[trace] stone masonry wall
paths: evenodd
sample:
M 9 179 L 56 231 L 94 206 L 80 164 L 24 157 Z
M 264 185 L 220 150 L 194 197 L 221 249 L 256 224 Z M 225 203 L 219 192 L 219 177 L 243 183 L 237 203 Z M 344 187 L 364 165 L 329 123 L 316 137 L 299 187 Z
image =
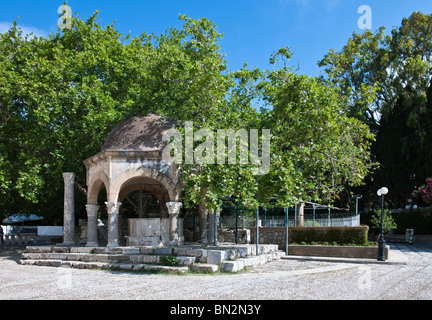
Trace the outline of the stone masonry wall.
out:
M 286 234 L 286 228 L 284 227 L 262 228 L 262 226 L 259 230 L 259 244 L 274 244 L 278 245 L 279 250 L 285 250 Z M 256 228 L 249 228 L 250 232 L 251 239 L 251 243 L 256 243 Z M 291 234 L 288 232 L 289 236 Z

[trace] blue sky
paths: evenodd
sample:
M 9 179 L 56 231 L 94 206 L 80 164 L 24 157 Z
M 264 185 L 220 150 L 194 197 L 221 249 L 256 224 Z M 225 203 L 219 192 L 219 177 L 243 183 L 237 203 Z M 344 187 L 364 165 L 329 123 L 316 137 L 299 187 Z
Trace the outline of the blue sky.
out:
M 196 19 L 206 17 L 214 22 L 224 37 L 220 43 L 226 55 L 229 69 L 234 70 L 240 69 L 245 61 L 250 66 L 267 68 L 271 53 L 283 47 L 290 46 L 294 54 L 292 63 L 300 66 L 299 72 L 312 76 L 318 76 L 320 71 L 316 64 L 331 48 L 340 50 L 354 31 L 361 32 L 358 26 L 358 21 L 362 14 L 357 13 L 360 5 L 369 5 L 372 11 L 372 31 L 381 26 L 386 26 L 389 32 L 393 26 L 399 26 L 403 17 L 407 17 L 414 11 L 420 11 L 428 14 L 432 13 L 432 0 L 391 1 L 377 0 L 373 1 L 359 0 L 222 0 L 215 1 L 203 0 L 122 0 L 71 0 L 67 3 L 81 18 L 86 19 L 96 10 L 100 10 L 98 23 L 105 26 L 116 20 L 116 29 L 127 35 L 130 30 L 133 37 L 143 32 L 160 34 L 172 26 L 180 27 L 181 23 L 178 19 L 180 12 Z M 56 32 L 58 19 L 57 10 L 64 1 L 52 0 L 26 0 L 12 1 L 0 0 L 0 32 L 5 32 L 15 19 L 25 32 L 32 31 L 39 35 L 47 36 L 50 32 Z

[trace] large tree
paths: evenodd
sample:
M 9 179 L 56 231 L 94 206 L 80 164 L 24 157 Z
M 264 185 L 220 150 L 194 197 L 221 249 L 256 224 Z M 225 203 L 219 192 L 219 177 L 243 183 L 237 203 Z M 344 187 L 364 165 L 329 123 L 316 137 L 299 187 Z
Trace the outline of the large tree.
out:
M 77 180 L 83 185 L 85 180 L 85 167 L 81 161 L 97 153 L 111 129 L 119 122 L 133 115 L 153 112 L 180 120 L 193 120 L 199 125 L 225 119 L 224 98 L 231 83 L 225 74 L 226 64 L 217 42 L 220 36 L 214 24 L 206 19 L 194 20 L 184 16 L 179 17 L 184 23 L 182 29 L 171 28 L 159 36 L 145 33 L 133 39 L 116 31 L 113 24 L 103 27 L 97 24 L 97 12 L 85 21 L 73 17 L 72 28 L 50 34 L 49 38 L 24 36 L 16 24 L 7 32 L 0 35 L 0 210 L 1 214 L 19 212 L 42 214 L 46 219 L 46 223 L 61 223 L 63 171 L 77 172 Z
M 368 127 L 359 120 L 349 116 L 346 112 L 346 99 L 336 90 L 326 85 L 321 79 L 298 74 L 286 65 L 292 54 L 288 49 L 280 49 L 271 59 L 271 64 L 276 64 L 278 58 L 284 60 L 284 67 L 265 72 L 265 80 L 258 84 L 261 94 L 269 109 L 263 113 L 263 125 L 272 129 L 272 155 L 271 170 L 269 174 L 261 178 L 264 186 L 261 199 L 270 194 L 276 197 L 275 206 L 288 207 L 300 202 L 309 201 L 332 203 L 339 198 L 347 187 L 360 185 L 374 165 L 371 161 L 369 148 L 372 137 Z
M 223 197 L 230 196 L 236 197 L 242 205 L 252 208 L 257 206 L 287 208 L 301 202 L 310 201 L 332 203 L 345 191 L 347 187 L 360 185 L 374 165 L 370 158 L 370 146 L 372 136 L 367 125 L 355 118 L 347 115 L 347 99 L 337 90 L 326 85 L 322 79 L 300 75 L 286 65 L 292 55 L 288 48 L 277 50 L 270 60 L 272 70 L 247 69 L 247 66 L 235 73 L 234 78 L 238 83 L 230 93 L 227 103 L 236 105 L 231 111 L 239 123 L 233 128 L 259 129 L 269 129 L 271 133 L 270 166 L 266 174 L 254 174 L 253 155 L 249 154 L 249 165 L 205 165 L 191 172 L 192 179 L 188 179 L 186 191 L 193 203 L 199 204 L 202 198 L 214 208 L 220 207 Z M 249 107 L 261 99 L 261 108 L 259 112 Z M 278 60 L 286 61 L 282 67 L 278 68 Z M 259 141 L 260 149 L 263 149 L 263 135 Z M 192 190 L 201 191 L 197 193 Z
M 354 33 L 341 51 L 331 50 L 318 64 L 324 68 L 324 77 L 328 84 L 332 85 L 349 98 L 348 113 L 366 122 L 377 137 L 372 149 L 374 156 L 381 166 L 370 178 L 366 189 L 362 190 L 367 196 L 373 197 L 377 189 L 385 184 L 390 190 L 389 197 L 396 206 L 403 205 L 415 187 L 422 184 L 428 176 L 432 176 L 432 100 L 432 16 L 415 11 L 409 18 L 404 18 L 400 27 L 394 28 L 387 35 L 383 26 L 376 33 L 367 30 L 363 34 Z
M 61 223 L 63 199 L 62 171 L 74 171 L 80 184 L 85 182 L 85 167 L 82 161 L 98 152 L 111 129 L 119 122 L 133 115 L 155 113 L 178 120 L 180 125 L 190 121 L 194 132 L 205 127 L 216 134 L 218 129 L 244 130 L 249 133 L 257 128 L 260 139 L 255 151 L 262 147 L 261 129 L 271 129 L 271 160 L 268 174 L 257 174 L 254 153 L 249 142 L 247 150 L 248 162 L 222 163 L 186 164 L 182 165 L 184 188 L 183 200 L 189 204 L 219 210 L 225 197 L 236 197 L 244 206 L 255 208 L 259 205 L 289 207 L 302 200 L 330 201 L 341 192 L 342 186 L 359 184 L 370 167 L 368 144 L 369 132 L 364 125 L 346 114 L 346 100 L 337 90 L 327 87 L 321 80 L 298 75 L 287 67 L 272 70 L 248 69 L 246 65 L 241 70 L 229 72 L 218 42 L 221 37 L 213 23 L 204 18 L 196 20 L 181 15 L 182 29 L 172 28 L 159 36 L 144 33 L 134 38 L 120 34 L 112 24 L 102 28 L 96 21 L 96 13 L 85 21 L 74 17 L 71 28 L 52 34 L 48 38 L 24 37 L 17 24 L 0 37 L 0 214 L 19 212 L 39 214 L 45 216 L 47 223 Z M 283 48 L 271 60 L 272 68 L 278 57 L 288 59 L 291 53 Z M 84 203 L 86 199 L 82 196 L 76 207 L 85 218 Z M 260 98 L 268 104 L 260 111 L 255 104 Z M 195 140 L 195 147 L 202 143 Z

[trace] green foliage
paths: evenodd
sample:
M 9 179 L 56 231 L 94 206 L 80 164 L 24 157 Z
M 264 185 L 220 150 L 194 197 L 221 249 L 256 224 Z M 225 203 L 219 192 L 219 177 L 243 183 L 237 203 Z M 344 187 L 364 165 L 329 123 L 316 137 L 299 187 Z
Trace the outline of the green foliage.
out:
M 176 256 L 173 256 L 168 255 L 164 256 L 160 256 L 160 262 L 162 265 L 171 266 L 177 266 L 178 264 L 178 260 Z
M 347 113 L 365 122 L 376 136 L 376 141 L 372 147 L 372 153 L 381 166 L 368 182 L 366 189 L 361 191 L 365 196 L 364 201 L 375 199 L 376 190 L 386 184 L 390 191 L 388 198 L 396 207 L 403 206 L 415 186 L 419 185 L 428 177 L 432 175 L 432 140 L 427 138 L 432 134 L 432 32 L 431 28 L 432 16 L 418 12 L 413 12 L 410 17 L 402 20 L 401 26 L 394 28 L 386 35 L 384 27 L 379 28 L 375 34 L 368 30 L 360 34 L 355 32 L 340 52 L 332 50 L 318 63 L 325 70 L 325 81 L 341 92 L 347 99 Z
M 359 185 L 374 166 L 370 160 L 369 147 L 372 136 L 367 126 L 358 120 L 348 116 L 345 112 L 345 100 L 338 91 L 328 86 L 318 78 L 309 77 L 292 72 L 287 68 L 285 63 L 283 69 L 266 71 L 266 78 L 258 84 L 263 99 L 271 109 L 262 112 L 264 126 L 271 128 L 272 132 L 272 156 L 271 163 L 272 169 L 269 174 L 260 178 L 260 184 L 264 185 L 262 198 L 270 193 L 278 198 L 274 205 L 282 207 L 290 207 L 302 201 L 332 202 L 345 187 Z M 283 58 L 288 60 L 291 55 L 287 51 L 283 51 Z
M 392 229 L 398 228 L 394 220 L 390 211 L 388 210 L 384 210 L 383 219 L 383 232 L 386 233 Z M 381 229 L 381 210 L 374 210 L 370 220 L 370 228 L 375 230 L 379 232 Z
M 310 243 L 308 244 L 317 243 L 332 243 L 332 245 L 366 245 L 368 241 L 368 226 L 360 226 L 358 227 L 294 227 L 290 228 L 290 238 L 293 243 Z
M 393 230 L 398 234 L 405 234 L 406 229 L 414 229 L 416 234 L 432 234 L 432 209 L 428 208 L 421 208 L 423 209 L 407 210 L 403 210 L 392 212 L 391 216 L 396 226 Z M 370 221 L 373 215 L 377 215 L 371 212 L 367 214 L 363 213 L 361 216 L 361 223 L 371 225 Z M 379 229 L 375 230 L 376 233 Z
M 223 121 L 226 114 L 224 98 L 231 84 L 230 77 L 223 74 L 226 65 L 217 42 L 220 37 L 215 25 L 206 19 L 196 20 L 181 16 L 184 25 L 180 30 L 172 28 L 160 36 L 144 34 L 132 39 L 115 30 L 113 25 L 102 27 L 96 22 L 97 12 L 85 21 L 74 17 L 72 28 L 52 34 L 47 38 L 23 38 L 22 32 L 16 24 L 6 33 L 0 35 L 0 192 L 1 214 L 17 212 L 27 212 L 44 215 L 46 223 L 61 223 L 63 182 L 61 172 L 74 171 L 80 184 L 85 185 L 85 168 L 83 160 L 97 153 L 112 128 L 119 122 L 133 115 L 152 112 L 182 120 L 192 120 L 199 124 Z M 76 207 L 84 214 L 85 196 L 79 194 Z
M 429 205 L 432 205 L 432 179 L 428 178 L 427 180 L 426 178 L 426 184 L 423 185 L 415 190 L 412 194 L 413 198 L 419 199 L 420 200 Z
M 283 68 L 264 71 L 256 68 L 249 70 L 246 65 L 240 70 L 229 73 L 219 42 L 221 35 L 214 24 L 205 18 L 195 20 L 181 15 L 182 29 L 172 28 L 160 35 L 143 33 L 137 37 L 124 36 L 111 25 L 104 27 L 97 24 L 97 12 L 84 21 L 73 17 L 72 28 L 52 34 L 47 38 L 25 38 L 16 24 L 6 33 L 0 36 L 0 214 L 19 212 L 34 213 L 45 217 L 45 223 L 62 223 L 63 185 L 62 171 L 75 172 L 79 183 L 84 185 L 86 174 L 83 160 L 98 153 L 108 134 L 117 123 L 134 115 L 145 115 L 151 112 L 183 121 L 193 121 L 196 130 L 201 128 L 216 129 L 271 129 L 271 171 L 265 176 L 253 176 L 253 164 L 211 165 L 186 165 L 182 166 L 183 202 L 194 205 L 205 203 L 209 208 L 220 209 L 225 196 L 234 196 L 242 207 L 249 208 L 278 206 L 288 208 L 301 200 L 332 201 L 344 187 L 359 185 L 371 169 L 369 150 L 371 135 L 367 126 L 347 114 L 347 102 L 339 90 L 327 86 L 322 80 L 299 75 L 286 66 L 292 55 L 288 47 L 280 49 L 269 59 L 273 67 L 283 60 Z M 76 201 L 77 218 L 85 217 L 85 196 L 78 193 Z M 266 103 L 265 109 L 257 110 L 254 104 L 260 99 Z

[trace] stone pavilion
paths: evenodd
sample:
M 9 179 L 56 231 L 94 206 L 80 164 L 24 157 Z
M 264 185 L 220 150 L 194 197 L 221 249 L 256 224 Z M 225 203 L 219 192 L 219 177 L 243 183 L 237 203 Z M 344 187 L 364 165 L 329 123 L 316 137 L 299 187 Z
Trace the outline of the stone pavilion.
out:
M 150 195 L 156 199 L 160 207 L 157 213 L 149 214 L 145 218 L 140 215 L 138 218 L 128 219 L 128 226 L 127 245 L 157 245 L 178 244 L 183 241 L 183 222 L 178 216 L 182 204 L 179 200 L 180 194 L 180 189 L 176 164 L 167 162 L 162 159 L 162 152 L 165 145 L 162 139 L 164 132 L 175 127 L 175 122 L 153 114 L 133 117 L 117 125 L 111 132 L 102 147 L 100 152 L 84 161 L 86 167 L 87 201 L 87 246 L 98 247 L 98 214 L 99 210 L 98 197 L 101 190 L 105 188 L 107 200 L 105 203 L 108 215 L 107 234 L 107 247 L 114 247 L 119 246 L 119 215 L 122 204 L 130 192 L 139 192 L 139 195 Z M 64 173 L 65 189 L 64 234 L 64 244 L 73 244 L 74 225 L 73 210 L 73 195 L 74 173 Z

